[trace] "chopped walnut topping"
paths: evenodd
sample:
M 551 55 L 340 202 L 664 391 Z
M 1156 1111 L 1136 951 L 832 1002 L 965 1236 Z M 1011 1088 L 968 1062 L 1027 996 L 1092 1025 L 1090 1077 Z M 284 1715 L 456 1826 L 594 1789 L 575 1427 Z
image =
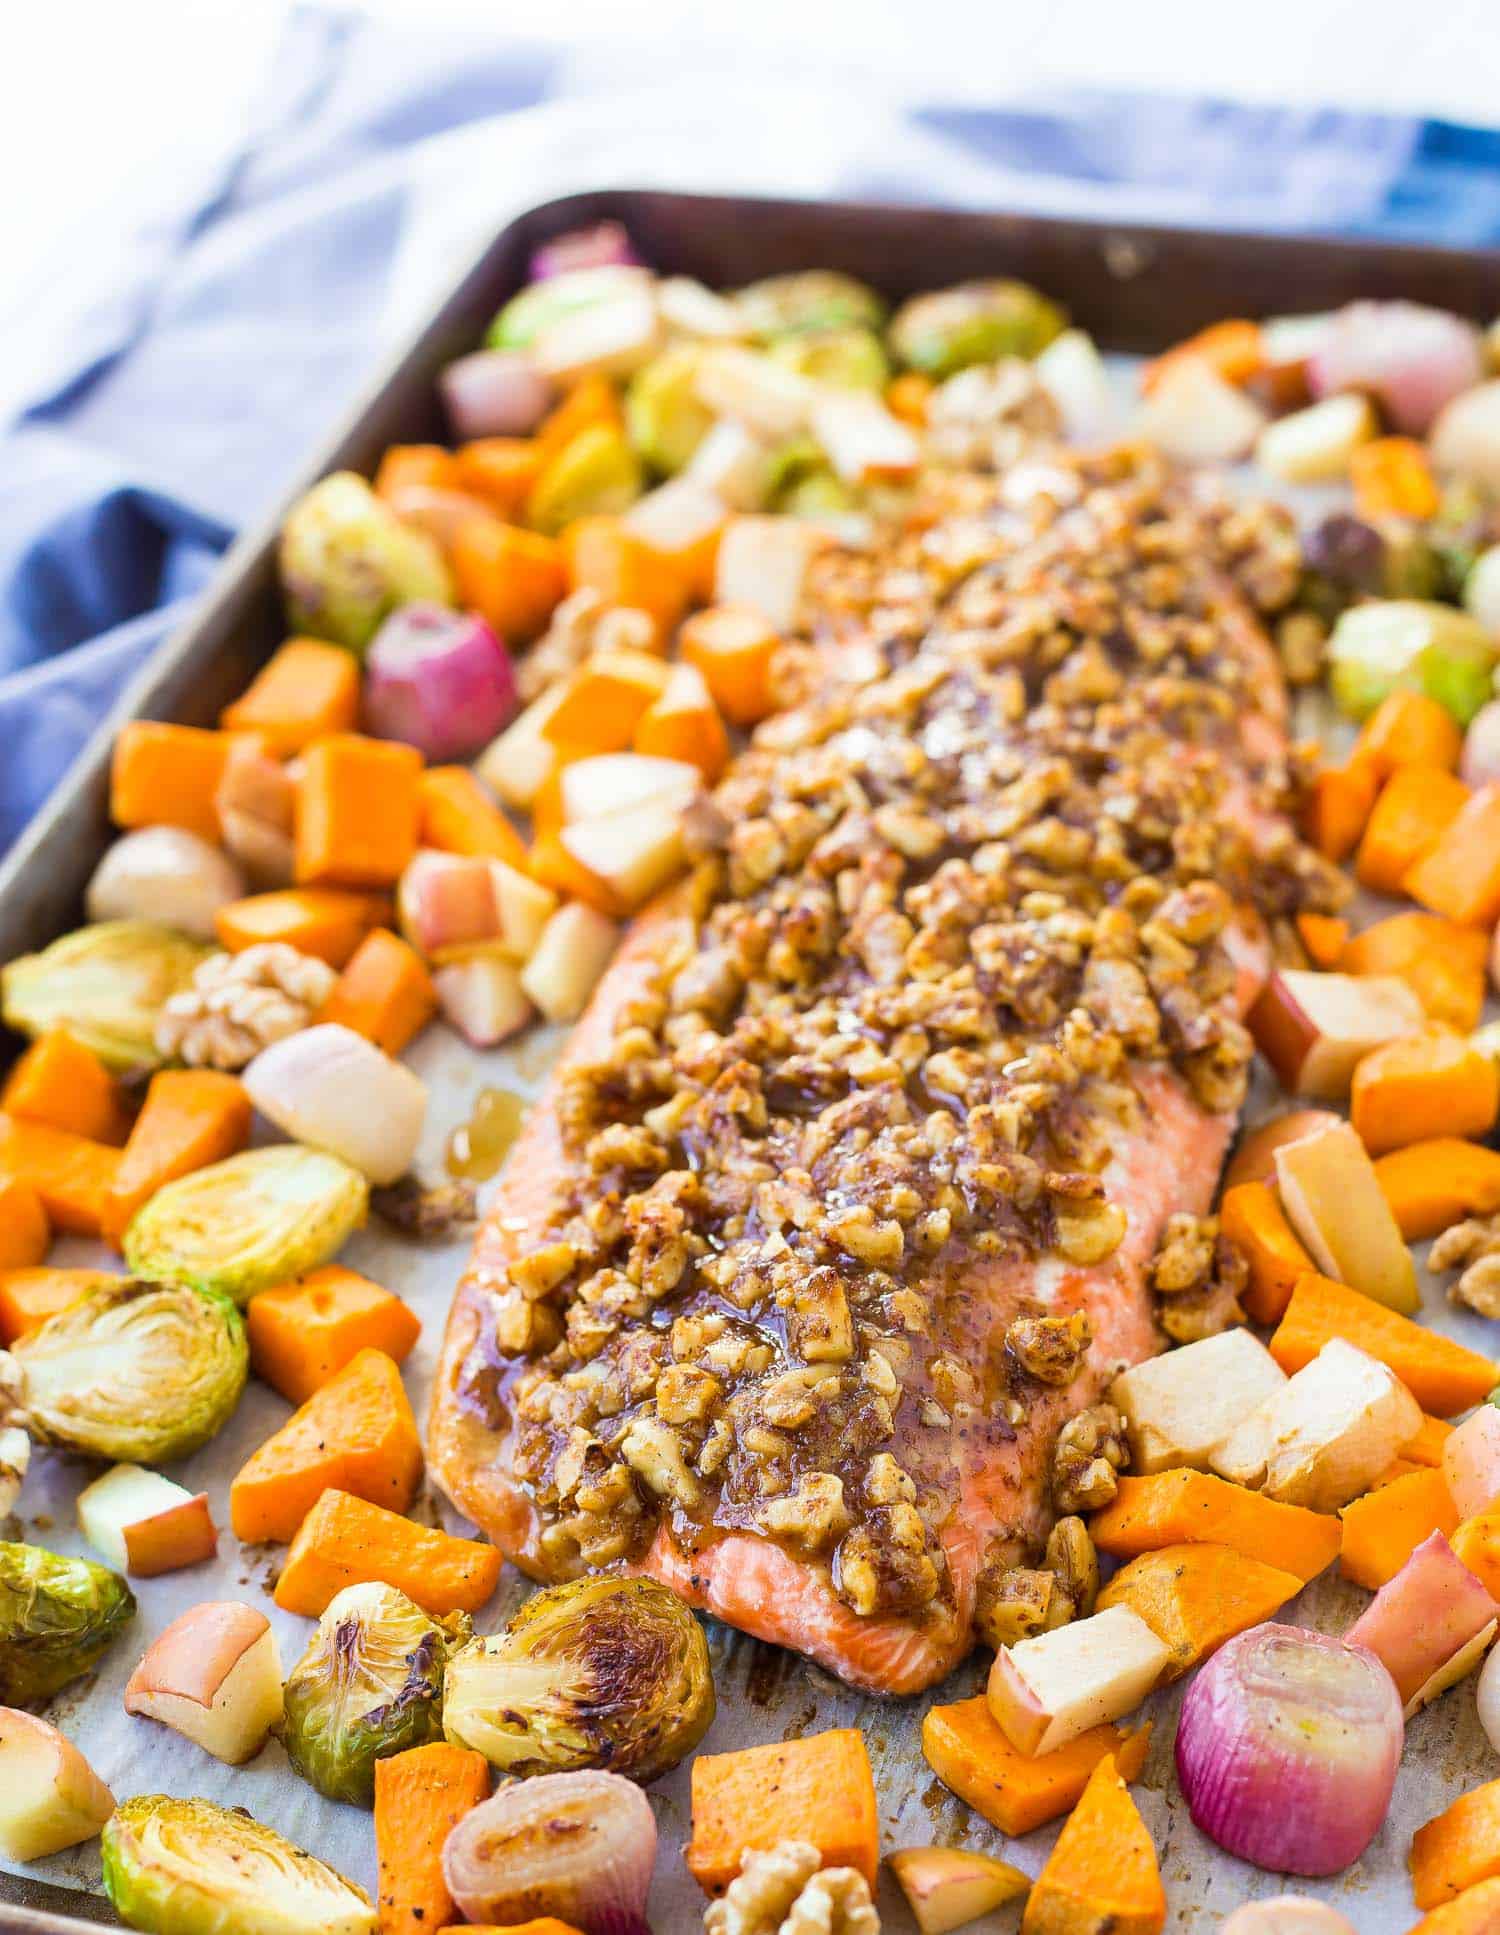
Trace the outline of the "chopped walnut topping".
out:
M 975 1625 L 985 1643 L 998 1650 L 1046 1630 L 1071 1616 L 1070 1605 L 1061 1621 L 1052 1618 L 1061 1597 L 1057 1580 L 1050 1570 L 1009 1567 L 981 1574 L 976 1590 Z
M 559 1566 L 639 1554 L 663 1522 L 687 1549 L 736 1527 L 827 1553 L 833 1589 L 856 1611 L 951 1616 L 955 1589 L 945 1554 L 957 1437 L 1015 1432 L 1090 1365 L 1068 1319 L 1013 1301 L 1014 1346 L 986 1334 L 969 1275 L 976 1260 L 1093 1269 L 1127 1237 L 1121 1163 L 1150 1132 L 1143 1074 L 1220 1113 L 1242 1100 L 1253 1046 L 1236 1015 L 1232 924 L 1252 906 L 1268 926 L 1341 905 L 1342 877 L 1289 830 L 1308 777 L 1299 755 L 1258 751 L 1268 657 L 1252 610 L 1284 611 L 1298 588 L 1297 534 L 1285 517 L 1173 475 L 1144 449 L 1088 457 L 1047 446 L 1055 412 L 1023 363 L 962 373 L 935 396 L 926 470 L 909 517 L 859 553 L 831 546 L 810 568 L 795 706 L 767 720 L 684 829 L 692 880 L 613 1036 L 563 1076 L 558 1117 L 571 1189 L 510 1271 L 465 1371 L 465 1396 L 513 1425 L 510 1454 Z M 1213 1226 L 1188 1219 L 1171 1229 L 1151 1271 L 1159 1323 L 1175 1339 L 1236 1322 L 1244 1264 Z M 1053 1494 L 1065 1515 L 1104 1501 L 1124 1456 L 1117 1432 L 1087 1411 L 1059 1438 Z M 575 1427 L 596 1439 L 581 1490 L 563 1495 L 556 1464 Z M 1075 1604 L 1071 1587 L 1053 1591 L 1052 1618 Z M 839 1517 L 816 1518 L 837 1480 Z
M 1110 1405 L 1099 1404 L 1080 1413 L 1061 1428 L 1054 1450 L 1052 1476 L 1052 1500 L 1058 1512 L 1065 1515 L 1098 1510 L 1111 1502 L 1116 1495 L 1118 1474 L 1128 1465 L 1129 1455 L 1122 1416 Z
M 1020 1317 L 1012 1322 L 1006 1333 L 1006 1346 L 1023 1370 L 1044 1384 L 1061 1387 L 1071 1383 L 1081 1369 L 1091 1341 L 1091 1329 L 1087 1315 L 1078 1311 L 1067 1317 Z
M 880 1935 L 880 1922 L 863 1875 L 850 1868 L 821 1868 L 822 1855 L 813 1844 L 785 1840 L 768 1850 L 747 1851 L 740 1872 L 721 1899 L 709 1904 L 704 1914 L 704 1935 Z
M 1096 1551 L 1083 1520 L 1075 1515 L 1058 1518 L 1049 1533 L 1044 1554 L 1044 1564 L 1069 1602 L 1072 1618 L 1083 1618 L 1092 1614 L 1099 1587 L 1099 1569 Z

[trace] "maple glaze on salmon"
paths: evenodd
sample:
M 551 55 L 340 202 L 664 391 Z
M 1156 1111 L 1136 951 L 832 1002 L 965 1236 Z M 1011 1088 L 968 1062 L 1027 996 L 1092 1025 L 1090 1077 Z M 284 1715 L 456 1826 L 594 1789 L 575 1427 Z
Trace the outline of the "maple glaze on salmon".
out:
M 828 559 L 815 600 L 809 698 L 762 729 L 694 830 L 695 877 L 635 923 L 511 1155 L 452 1311 L 429 1432 L 432 1470 L 448 1494 L 532 1577 L 556 1580 L 599 1565 L 644 1569 L 714 1614 L 880 1693 L 911 1693 L 940 1679 L 970 1650 L 1016 1566 L 1035 1566 L 1052 1519 L 1110 1479 L 1106 1448 L 1077 1428 L 1118 1367 L 1234 1318 L 1234 1281 L 1197 1219 L 1207 1211 L 1243 1089 L 1250 1044 L 1236 1018 L 1259 973 L 1258 918 L 1331 902 L 1337 887 L 1282 826 L 1284 692 L 1244 586 L 1268 606 L 1290 594 L 1295 552 L 1275 518 L 1203 504 L 1138 454 L 1048 464 L 1044 490 L 967 475 L 935 482 L 919 518 L 874 556 Z

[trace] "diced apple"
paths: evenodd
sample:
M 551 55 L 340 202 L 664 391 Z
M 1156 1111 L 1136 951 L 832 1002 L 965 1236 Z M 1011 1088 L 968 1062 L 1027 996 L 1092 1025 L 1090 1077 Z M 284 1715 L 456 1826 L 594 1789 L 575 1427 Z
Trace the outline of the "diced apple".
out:
M 1287 1092 L 1333 1101 L 1347 1097 L 1354 1068 L 1364 1055 L 1387 1042 L 1421 1032 L 1428 1023 L 1420 1001 L 1406 982 L 1394 976 L 1353 976 L 1340 973 L 1287 969 L 1274 972 L 1248 1015 L 1248 1024 L 1257 1044 Z
M 1500 1409 L 1489 1403 L 1481 1405 L 1448 1436 L 1443 1445 L 1442 1468 L 1448 1490 L 1461 1520 L 1474 1517 L 1490 1508 L 1500 1497 Z
M 142 1576 L 153 1576 L 210 1560 L 216 1554 L 216 1533 L 206 1493 L 193 1494 L 157 1473 L 133 1464 L 118 1464 L 83 1490 L 77 1500 L 77 1517 L 81 1533 L 113 1569 Z
M 562 701 L 567 683 L 560 680 L 525 709 L 481 754 L 474 767 L 479 778 L 507 804 L 527 812 L 557 763 L 557 749 L 545 734 L 545 726 Z
M 999 1650 L 987 1686 L 987 1702 L 996 1721 L 1018 1752 L 1031 1756 L 1054 1751 L 1096 1725 L 1117 1719 L 1136 1707 L 1155 1684 L 1170 1660 L 1170 1651 L 1135 1611 L 1120 1605 Z
M 781 440 L 805 430 L 820 389 L 810 379 L 763 354 L 734 345 L 713 348 L 703 355 L 693 384 L 698 399 L 716 415 L 736 421 L 756 435 Z
M 1275 1183 L 1275 1150 L 1285 1143 L 1299 1139 L 1325 1126 L 1338 1123 L 1342 1118 L 1332 1111 L 1316 1109 L 1300 1109 L 1286 1112 L 1256 1125 L 1242 1134 L 1222 1178 L 1222 1191 L 1250 1182 Z
M 539 334 L 530 351 L 534 366 L 559 387 L 568 388 L 593 375 L 613 379 L 628 376 L 650 359 L 661 346 L 665 335 L 652 288 L 625 288 L 605 301 L 590 304 L 564 316 Z
M 1420 1302 L 1412 1256 L 1393 1215 L 1363 1142 L 1349 1124 L 1341 1121 L 1277 1148 L 1275 1160 L 1278 1191 L 1289 1223 L 1323 1273 L 1406 1315 L 1416 1312 Z
M 570 764 L 560 775 L 559 790 L 562 822 L 569 824 L 623 814 L 653 802 L 672 806 L 680 814 L 701 790 L 701 775 L 696 767 L 678 760 L 631 753 L 593 755 Z
M 484 857 L 423 850 L 414 857 L 402 874 L 397 893 L 398 922 L 405 938 L 420 952 L 430 957 L 449 947 L 495 939 L 499 926 L 490 861 Z
M 713 492 L 731 511 L 752 512 L 761 509 L 769 495 L 771 471 L 768 445 L 739 422 L 726 418 L 715 424 L 699 445 L 683 474 L 684 479 Z
M 1497 1620 L 1492 1618 L 1487 1625 L 1450 1656 L 1410 1698 L 1403 1709 L 1403 1718 L 1408 1722 L 1445 1692 L 1458 1683 L 1478 1666 L 1497 1632 Z
M 635 746 L 639 752 L 690 763 L 710 785 L 718 779 L 729 757 L 729 744 L 725 726 L 704 674 L 696 665 L 685 661 L 675 664 L 660 698 L 643 714 L 636 727 Z
M 894 1852 L 887 1859 L 922 1935 L 944 1935 L 1025 1894 L 1031 1886 L 1030 1877 L 1010 1864 L 968 1849 L 933 1847 Z
M 1146 1474 L 1185 1466 L 1208 1470 L 1213 1454 L 1287 1379 L 1267 1349 L 1247 1329 L 1234 1328 L 1146 1361 L 1122 1373 L 1110 1386 L 1109 1399 L 1124 1415 L 1131 1448 L 1131 1469 Z
M 497 920 L 496 935 L 503 952 L 518 962 L 528 959 L 534 950 L 548 921 L 558 907 L 558 897 L 551 889 L 501 861 L 491 860 L 489 864 L 492 891 Z
M 549 920 L 535 950 L 520 976 L 522 990 L 549 1021 L 560 1023 L 577 1020 L 613 954 L 619 938 L 618 925 L 582 902 L 572 901 L 560 908 Z
M 520 970 L 514 963 L 491 951 L 477 951 L 467 957 L 438 968 L 432 979 L 442 1015 L 471 1045 L 480 1048 L 492 1047 L 523 1029 L 531 1019 L 533 1009 L 521 985 Z
M 19 1426 L 0 1427 L 0 1521 L 8 1516 L 14 1509 L 29 1468 L 31 1447 L 28 1433 Z
M 1278 1502 L 1332 1513 L 1369 1489 L 1422 1427 L 1422 1412 L 1409 1391 L 1385 1365 L 1353 1345 L 1335 1338 L 1248 1418 L 1212 1458 L 1213 1469 L 1231 1481 L 1260 1489 Z
M 30 1862 L 51 1856 L 97 1835 L 115 1809 L 114 1797 L 80 1752 L 55 1726 L 40 1717 L 8 1707 L 0 1707 L 0 1852 L 13 1861 Z
M 1434 1531 L 1418 1545 L 1398 1572 L 1383 1585 L 1355 1623 L 1343 1636 L 1348 1642 L 1366 1645 L 1387 1666 L 1404 1703 L 1419 1695 L 1478 1636 L 1492 1629 L 1498 1610 L 1487 1589 L 1459 1560 L 1441 1531 Z
M 785 516 L 742 516 L 731 520 L 720 543 L 716 570 L 715 603 L 745 605 L 760 613 L 779 633 L 795 630 L 802 609 L 805 586 L 812 561 L 829 543 L 828 533 L 806 522 Z
M 1362 395 L 1352 393 L 1332 397 L 1266 425 L 1255 446 L 1255 459 L 1261 467 L 1283 481 L 1294 483 L 1333 482 L 1347 476 L 1353 451 L 1376 435 L 1378 427 L 1369 400 Z
M 1138 413 L 1135 432 L 1169 456 L 1187 462 L 1233 462 L 1249 454 L 1266 423 L 1266 413 L 1246 395 L 1223 380 L 1204 359 L 1188 356 L 1172 359 Z
M 1058 409 L 1066 436 L 1073 442 L 1087 443 L 1108 440 L 1115 432 L 1119 411 L 1106 367 L 1092 338 L 1080 329 L 1069 329 L 1054 339 L 1033 363 L 1033 373 Z
M 655 798 L 626 812 L 565 825 L 557 836 L 570 858 L 601 886 L 600 902 L 623 913 L 633 912 L 684 869 L 683 806 L 671 799 Z
M 203 1602 L 177 1617 L 150 1647 L 130 1677 L 124 1696 L 125 1711 L 164 1723 L 227 1764 L 239 1765 L 256 1754 L 283 1715 L 282 1674 L 274 1632 L 264 1614 L 240 1602 Z
M 912 431 L 872 396 L 853 391 L 828 388 L 821 392 L 812 406 L 809 425 L 814 439 L 820 444 L 839 477 L 852 484 L 906 479 L 915 473 L 921 458 L 921 446 Z
M 663 320 L 670 330 L 692 337 L 728 342 L 742 339 L 748 334 L 742 312 L 733 302 L 692 278 L 684 276 L 672 276 L 661 279 L 657 286 L 658 307 Z

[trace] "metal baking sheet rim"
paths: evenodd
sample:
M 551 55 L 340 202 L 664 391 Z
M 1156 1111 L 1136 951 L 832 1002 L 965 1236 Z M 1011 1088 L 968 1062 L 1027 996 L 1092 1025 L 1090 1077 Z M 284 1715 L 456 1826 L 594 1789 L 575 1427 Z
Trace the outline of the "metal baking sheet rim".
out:
M 1341 300 L 1373 283 L 1372 294 L 1406 289 L 1473 310 L 1500 312 L 1500 253 L 1085 222 L 1051 222 L 1040 216 L 676 195 L 664 191 L 596 190 L 538 206 L 509 223 L 469 264 L 433 317 L 390 356 L 315 459 L 299 468 L 275 510 L 230 547 L 196 615 L 168 636 L 96 732 L 78 761 L 0 868 L 0 959 L 35 947 L 74 918 L 84 881 L 107 837 L 107 771 L 113 735 L 131 717 L 209 719 L 263 659 L 275 636 L 273 569 L 277 529 L 284 506 L 319 475 L 344 466 L 368 470 L 383 443 L 416 435 L 419 415 L 433 426 L 432 371 L 448 356 L 470 346 L 536 241 L 585 220 L 618 216 L 640 232 L 649 257 L 724 282 L 859 255 L 861 269 L 886 287 L 913 286 L 909 251 L 903 273 L 880 275 L 869 265 L 883 234 L 916 225 L 950 260 L 958 238 L 967 257 L 1024 274 L 1038 248 L 1114 288 L 1138 287 L 1165 255 L 1232 250 L 1260 264 L 1257 278 L 1318 285 L 1322 293 L 1303 307 Z M 931 1696 L 917 1702 L 863 1701 L 796 1657 L 716 1627 L 712 1633 L 722 1713 L 707 1744 L 712 1749 L 822 1724 L 856 1724 L 865 1731 L 882 1791 L 884 1847 L 945 1841 L 1011 1847 L 935 1781 L 919 1753 L 920 1716 Z M 1412 1920 L 1403 1846 L 1411 1829 L 1462 1786 L 1495 1770 L 1470 1702 L 1448 1701 L 1413 1723 L 1423 1731 L 1425 1766 L 1442 1798 L 1421 1806 L 1399 1804 L 1365 1861 L 1330 1885 L 1312 1889 L 1338 1902 L 1365 1934 L 1404 1927 Z M 1173 1928 L 1202 1930 L 1237 1901 L 1277 1892 L 1279 1883 L 1220 1854 L 1195 1834 L 1170 1775 L 1176 1693 L 1156 1695 L 1147 1710 L 1158 1720 L 1150 1759 L 1138 1791 L 1162 1859 Z M 83 1888 L 65 1888 L 0 1870 L 0 1935 L 72 1935 L 114 1920 L 106 1901 Z M 687 1837 L 686 1769 L 654 1787 L 664 1820 L 653 1922 L 663 1930 L 698 1926 L 699 1895 L 675 1856 Z M 1334 1631 L 1364 1598 L 1335 1577 L 1317 1581 L 1285 1614 L 1329 1625 Z M 533 1088 L 542 1071 L 535 1040 L 519 1057 L 462 1057 L 470 1084 L 478 1073 L 502 1074 Z M 457 1253 L 404 1256 L 401 1271 L 439 1273 L 452 1285 Z M 980 1665 L 972 1661 L 944 1689 L 945 1698 L 982 1685 Z M 717 218 L 725 262 L 704 261 L 705 225 Z M 1037 1867 L 1052 1829 L 1019 1844 L 1024 1866 Z M 672 260 L 672 244 L 697 223 L 698 257 Z M 1160 338 L 1212 319 L 1202 311 L 1175 313 Z M 880 1906 L 893 1923 L 907 1925 L 886 1875 Z M 205 1769 L 201 1787 L 230 1787 L 238 1770 Z M 1015 1910 L 975 1924 L 978 1929 L 1012 1929 Z M 943 268 L 919 266 L 915 286 L 945 279 Z M 816 231 L 816 249 L 795 246 L 796 231 Z M 1109 322 L 1084 316 L 1111 347 Z M 1053 291 L 1071 300 L 1067 279 L 1054 280 Z M 224 1461 L 215 1481 L 221 1489 L 234 1462 Z

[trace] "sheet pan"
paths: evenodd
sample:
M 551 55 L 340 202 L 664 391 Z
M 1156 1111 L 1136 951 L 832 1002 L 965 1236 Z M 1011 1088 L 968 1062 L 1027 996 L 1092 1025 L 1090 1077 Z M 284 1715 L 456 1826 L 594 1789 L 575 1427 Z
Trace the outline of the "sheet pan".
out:
M 1113 352 L 1152 351 L 1234 307 L 1248 314 L 1325 308 L 1358 295 L 1402 295 L 1443 304 L 1487 321 L 1500 311 L 1500 256 L 1331 241 L 1108 226 L 1025 217 L 861 205 L 782 203 L 619 190 L 567 198 L 528 213 L 495 239 L 318 456 L 290 477 L 284 502 L 233 548 L 197 617 L 160 649 L 0 871 L 0 959 L 37 947 L 77 920 L 83 885 L 108 837 L 106 806 L 109 745 L 124 718 L 142 716 L 208 724 L 281 638 L 273 539 L 285 503 L 317 475 L 341 466 L 370 471 L 386 443 L 440 434 L 431 379 L 443 361 L 473 344 L 540 238 L 605 215 L 624 220 L 653 264 L 722 285 L 802 266 L 837 266 L 869 278 L 893 297 L 974 274 L 1021 274 L 1067 302 L 1075 318 Z M 183 1608 L 209 1596 L 251 1596 L 272 1615 L 288 1670 L 311 1628 L 265 1599 L 280 1549 L 239 1549 L 226 1532 L 216 1565 L 137 1584 L 140 1618 L 92 1676 L 58 1698 L 51 1710 L 120 1796 L 155 1790 L 243 1805 L 373 1890 L 373 1841 L 368 1814 L 321 1798 L 291 1773 L 276 1742 L 245 1769 L 225 1769 L 167 1730 L 123 1716 L 120 1692 L 141 1647 Z M 983 1659 L 965 1666 L 938 1695 L 890 1703 L 859 1697 L 799 1658 L 710 1625 L 719 1708 L 705 1751 L 847 1724 L 866 1733 L 881 1801 L 883 1848 L 944 1843 L 1001 1851 L 1034 1873 L 1055 1835 L 1050 1828 L 1008 1845 L 934 1779 L 920 1754 L 920 1718 L 934 1697 L 957 1698 L 982 1684 Z M 1414 1721 L 1394 1809 L 1382 1833 L 1354 1871 L 1310 1890 L 1338 1903 L 1363 1935 L 1400 1931 L 1416 1920 L 1404 1871 L 1409 1832 L 1466 1788 L 1500 1771 L 1462 1692 Z M 1280 1893 L 1281 1883 L 1217 1852 L 1190 1824 L 1170 1767 L 1178 1691 L 1148 1704 L 1157 1729 L 1138 1796 L 1161 1857 L 1173 1930 L 1205 1935 L 1241 1900 Z M 486 1083 L 535 1094 L 561 1040 L 557 1030 L 532 1034 L 517 1049 L 478 1056 L 441 1028 L 430 1030 L 411 1059 L 432 1089 L 428 1163 Z M 423 1336 L 405 1370 L 415 1403 L 424 1409 L 449 1299 L 468 1245 L 418 1246 L 372 1224 L 347 1250 L 348 1261 L 407 1298 L 423 1318 Z M 46 1862 L 0 1872 L 0 1934 L 61 1935 L 114 1919 L 100 1896 L 97 1842 Z M 653 1926 L 672 1935 L 699 1927 L 702 1902 L 677 1853 L 690 1832 L 686 1770 L 653 1787 L 662 1848 L 651 1904 Z M 209 1491 L 222 1521 L 232 1471 L 288 1412 L 279 1397 L 253 1382 L 231 1426 L 173 1476 Z M 81 1470 L 63 1458 L 40 1456 L 22 1498 L 23 1535 L 65 1551 L 83 1550 L 72 1519 Z M 1339 1631 L 1367 1596 L 1327 1575 L 1282 1615 Z M 1428 1307 L 1440 1328 L 1484 1346 L 1481 1320 L 1459 1318 L 1429 1284 Z M 493 1631 L 524 1594 L 511 1572 L 479 1625 Z M 913 1926 L 887 1876 L 879 1902 L 888 1930 Z M 417 1508 L 460 1530 L 463 1524 L 435 1497 Z M 1014 1929 L 1013 1909 L 974 1926 L 982 1932 Z M 72 1244 L 72 1260 L 92 1260 L 88 1245 Z

